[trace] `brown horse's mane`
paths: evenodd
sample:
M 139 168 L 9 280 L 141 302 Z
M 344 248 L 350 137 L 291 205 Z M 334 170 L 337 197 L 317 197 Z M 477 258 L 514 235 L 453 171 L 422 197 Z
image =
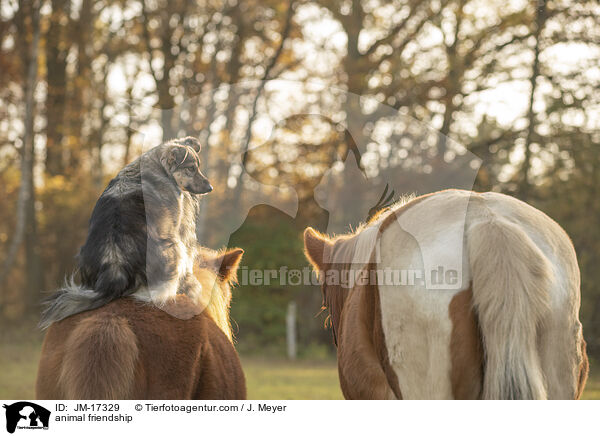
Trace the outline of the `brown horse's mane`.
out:
M 225 334 L 233 343 L 233 336 L 229 313 L 232 295 L 231 291 L 231 287 L 237 283 L 237 270 L 243 250 L 239 249 L 225 249 L 217 251 L 203 247 L 198 254 L 196 265 L 194 268 L 194 274 L 200 283 L 203 290 L 200 297 L 201 301 L 197 301 L 204 309 L 206 313 Z
M 230 282 L 221 280 L 215 272 L 207 268 L 197 269 L 195 275 L 202 286 L 202 290 L 211 289 L 211 291 L 201 293 L 209 297 L 202 302 L 206 305 L 205 312 L 226 335 L 233 342 L 233 337 L 229 313 L 231 298 Z

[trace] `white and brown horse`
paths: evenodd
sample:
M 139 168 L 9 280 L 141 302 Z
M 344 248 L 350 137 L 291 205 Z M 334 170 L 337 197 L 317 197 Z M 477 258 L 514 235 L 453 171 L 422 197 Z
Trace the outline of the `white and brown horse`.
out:
M 309 228 L 304 233 L 305 253 L 323 280 L 324 305 L 329 311 L 337 349 L 340 384 L 345 397 L 350 399 L 575 399 L 580 397 L 587 379 L 588 364 L 581 324 L 578 318 L 580 302 L 580 277 L 575 251 L 569 238 L 560 226 L 542 212 L 514 198 L 501 194 L 448 190 L 420 197 L 387 209 L 352 234 L 330 238 Z M 359 278 L 347 285 L 336 279 L 349 272 Z
M 43 344 L 36 385 L 36 398 L 44 399 L 246 399 L 245 379 L 238 356 L 233 345 L 229 316 L 229 306 L 231 298 L 230 284 L 235 281 L 237 268 L 243 253 L 242 249 L 233 249 L 222 253 L 208 252 L 202 266 L 195 266 L 194 273 L 203 287 L 203 294 L 208 301 L 193 301 L 185 295 L 177 295 L 161 308 L 135 297 L 118 299 L 101 308 L 81 313 L 52 324 L 48 330 Z

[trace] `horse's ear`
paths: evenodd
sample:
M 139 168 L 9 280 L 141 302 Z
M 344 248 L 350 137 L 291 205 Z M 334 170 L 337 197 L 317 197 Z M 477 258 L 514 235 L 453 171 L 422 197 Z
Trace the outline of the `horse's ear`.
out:
M 320 234 L 311 227 L 308 227 L 304 233 L 304 239 L 305 255 L 314 268 L 320 271 L 324 270 L 325 256 L 329 255 L 332 244 L 330 240 L 325 236 Z
M 221 279 L 226 281 L 235 282 L 237 281 L 237 270 L 241 261 L 244 251 L 242 248 L 234 248 L 229 250 L 228 250 L 218 256 L 214 259 L 214 263 L 217 269 L 218 274 Z

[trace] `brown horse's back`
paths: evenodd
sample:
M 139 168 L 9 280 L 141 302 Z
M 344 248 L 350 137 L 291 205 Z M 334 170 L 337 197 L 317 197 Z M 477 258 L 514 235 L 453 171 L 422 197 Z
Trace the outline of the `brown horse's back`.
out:
M 36 395 L 38 399 L 246 399 L 245 379 L 237 353 L 227 337 L 205 312 L 188 319 L 180 319 L 150 305 L 131 299 L 119 299 L 97 310 L 81 313 L 54 324 L 49 328 L 43 345 L 37 380 Z

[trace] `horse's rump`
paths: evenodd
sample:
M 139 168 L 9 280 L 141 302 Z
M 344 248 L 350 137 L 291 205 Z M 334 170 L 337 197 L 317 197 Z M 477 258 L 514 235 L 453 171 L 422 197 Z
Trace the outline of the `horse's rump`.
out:
M 50 326 L 45 339 L 39 366 L 36 393 L 38 399 L 244 399 L 246 394 L 244 377 L 239 359 L 227 332 L 222 331 L 206 312 L 180 319 L 150 304 L 131 298 L 124 298 L 113 301 L 104 307 L 67 318 Z M 184 295 L 178 301 L 181 311 L 193 311 Z
M 139 354 L 136 337 L 127 320 L 123 317 L 103 312 L 86 317 L 77 324 L 66 341 L 63 364 L 59 377 L 59 383 L 63 388 L 66 397 L 71 399 L 92 400 L 108 400 L 127 399 L 131 397 L 136 366 Z
M 306 257 L 324 277 L 331 270 L 342 272 L 352 263 L 354 268 L 362 268 L 369 251 L 360 247 L 373 247 L 372 255 L 381 274 L 376 276 L 384 352 L 379 360 L 383 371 L 390 365 L 397 378 L 402 398 L 455 398 L 476 399 L 577 398 L 581 394 L 587 374 L 585 347 L 578 318 L 580 277 L 574 248 L 563 229 L 542 212 L 516 199 L 500 194 L 449 190 L 423 196 L 407 203 L 395 205 L 352 233 L 331 238 L 309 229 L 305 232 Z M 352 347 L 363 328 L 375 334 L 380 323 L 351 319 L 352 312 L 360 313 L 352 296 L 361 290 L 359 285 L 349 290 L 326 283 L 322 287 L 325 305 L 329 311 L 338 340 L 338 364 L 343 385 L 361 386 L 367 366 L 363 359 L 372 352 Z M 372 397 L 371 392 L 358 392 L 358 398 Z M 395 379 L 385 371 L 390 388 Z M 351 380 L 345 368 L 354 368 Z M 379 237 L 374 241 L 372 232 L 378 229 Z M 384 393 L 377 398 L 390 397 Z

